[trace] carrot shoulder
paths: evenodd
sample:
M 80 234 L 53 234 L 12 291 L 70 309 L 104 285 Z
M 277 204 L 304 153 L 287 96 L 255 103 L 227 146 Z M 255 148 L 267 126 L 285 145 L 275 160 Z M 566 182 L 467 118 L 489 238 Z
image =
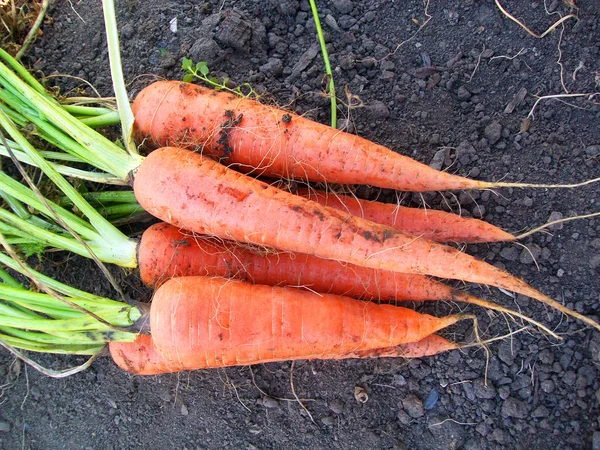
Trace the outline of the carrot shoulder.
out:
M 151 305 L 150 326 L 153 343 L 157 352 L 161 357 L 185 370 L 298 359 L 339 359 L 355 352 L 364 352 L 418 341 L 439 330 L 470 316 L 456 315 L 438 318 L 401 307 L 362 302 L 346 297 L 314 293 L 297 289 L 255 285 L 236 280 L 204 277 L 183 277 L 169 280 L 156 291 Z
M 114 362 L 125 371 L 137 375 L 156 375 L 187 370 L 186 365 L 167 360 L 157 353 L 150 335 L 140 334 L 134 342 L 110 342 L 109 351 Z M 447 351 L 460 348 L 461 345 L 451 342 L 438 335 L 432 334 L 419 341 L 391 347 L 351 353 L 343 356 L 343 358 L 379 358 L 384 357 L 407 358 L 417 358 L 431 356 Z
M 427 209 L 411 208 L 398 205 L 365 200 L 345 195 L 331 193 L 300 187 L 296 194 L 319 203 L 366 219 L 378 223 L 399 229 L 409 234 L 426 238 L 438 242 L 453 242 L 470 243 L 512 241 L 516 239 L 513 235 L 491 224 L 475 218 L 465 218 L 449 212 Z
M 156 352 L 150 335 L 146 334 L 139 334 L 134 342 L 110 342 L 108 346 L 111 357 L 116 364 L 122 369 L 130 373 L 138 375 L 156 375 L 181 371 L 186 370 L 174 362 L 166 360 Z
M 428 191 L 466 189 L 484 189 L 495 185 L 442 172 L 362 138 L 307 119 L 292 113 L 233 95 L 178 81 L 159 81 L 148 86 L 140 92 L 134 102 L 135 130 L 138 142 L 145 142 L 151 146 L 179 146 L 201 151 L 205 155 L 218 158 L 240 169 L 274 177 L 344 184 L 362 184 L 407 191 Z

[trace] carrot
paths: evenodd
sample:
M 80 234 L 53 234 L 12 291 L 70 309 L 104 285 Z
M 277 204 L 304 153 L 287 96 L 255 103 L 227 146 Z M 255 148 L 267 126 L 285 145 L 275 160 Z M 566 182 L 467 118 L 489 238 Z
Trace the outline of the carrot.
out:
M 145 142 L 149 147 L 178 146 L 201 151 L 204 155 L 219 159 L 241 170 L 273 177 L 343 184 L 363 184 L 406 191 L 427 191 L 495 188 L 502 187 L 527 187 L 531 184 L 478 181 L 442 172 L 362 138 L 312 121 L 292 113 L 233 95 L 178 81 L 158 81 L 144 88 L 137 96 L 133 104 L 135 118 L 134 131 L 138 142 Z
M 505 231 L 498 227 L 478 219 L 461 217 L 455 214 L 443 211 L 405 207 L 398 205 L 365 200 L 355 197 L 303 187 L 298 187 L 294 193 L 324 205 L 378 223 L 399 229 L 409 234 L 426 238 L 438 242 L 480 243 L 487 242 L 507 242 L 519 240 L 557 224 L 575 220 L 597 217 L 599 212 L 563 218 L 543 224 L 518 235 L 514 235 Z
M 409 235 L 401 231 L 340 212 L 298 196 L 293 195 L 231 170 L 197 153 L 173 147 L 165 147 L 152 152 L 139 167 L 134 182 L 135 195 L 142 207 L 151 214 L 178 227 L 199 233 L 210 234 L 226 239 L 268 246 L 278 249 L 315 255 L 322 258 L 338 260 L 366 267 L 404 273 L 413 273 L 461 280 L 503 288 L 534 298 L 599 329 L 600 325 L 580 313 L 569 309 L 503 270 L 485 263 L 454 248 Z
M 139 270 L 142 281 L 149 286 L 157 287 L 170 278 L 194 275 L 232 277 L 257 284 L 302 287 L 316 292 L 347 296 L 364 300 L 405 301 L 442 300 L 467 301 L 470 297 L 467 293 L 452 288 L 423 275 L 376 270 L 334 260 L 329 260 L 301 253 L 281 252 L 253 246 L 246 246 L 230 241 L 186 232 L 166 223 L 158 223 L 144 231 L 139 246 Z
M 439 318 L 395 306 L 361 302 L 347 297 L 313 293 L 296 289 L 250 284 L 242 281 L 212 277 L 182 277 L 170 279 L 156 290 L 151 304 L 150 327 L 153 345 L 157 354 L 178 370 L 189 370 L 299 359 L 340 359 L 350 354 L 395 346 L 418 341 L 439 330 L 471 316 L 455 315 Z
M 419 236 L 439 242 L 480 243 L 485 242 L 515 241 L 515 236 L 489 223 L 473 218 L 465 218 L 449 212 L 427 209 L 410 208 L 398 205 L 364 200 L 350 196 L 331 193 L 300 187 L 296 194 L 330 207 L 361 217 L 374 222 L 387 225 L 401 230 L 412 235 Z
M 186 370 L 186 365 L 167 360 L 156 351 L 150 335 L 140 333 L 135 342 L 109 342 L 109 348 L 110 354 L 113 360 L 119 367 L 128 372 L 137 375 L 155 375 L 176 372 Z M 360 351 L 346 354 L 342 358 L 371 358 L 384 357 L 407 358 L 420 358 L 434 355 L 461 347 L 460 345 L 451 342 L 433 333 L 417 342 L 367 351 Z

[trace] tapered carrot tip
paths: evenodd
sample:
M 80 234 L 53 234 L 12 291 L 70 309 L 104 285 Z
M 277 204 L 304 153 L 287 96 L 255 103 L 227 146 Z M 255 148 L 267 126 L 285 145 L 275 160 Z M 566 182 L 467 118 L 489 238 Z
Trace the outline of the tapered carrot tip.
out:
M 109 343 L 109 348 L 110 354 L 114 362 L 122 369 L 132 374 L 139 375 L 154 375 L 181 371 L 185 369 L 175 361 L 167 361 L 158 354 L 155 349 L 150 335 L 141 334 L 137 337 L 135 342 L 113 342 Z
M 368 220 L 377 223 L 395 228 L 414 236 L 418 236 L 438 242 L 460 242 L 469 243 L 515 241 L 515 236 L 491 224 L 475 218 L 465 218 L 449 212 L 406 207 L 395 204 L 364 200 L 355 197 L 300 187 L 295 194 L 327 206 Z
M 362 352 L 357 352 L 347 357 L 360 358 L 419 358 L 433 356 L 443 352 L 458 349 L 462 347 L 462 345 L 450 341 L 436 334 L 432 334 L 416 342 L 404 344 L 398 346 L 381 348 Z
M 405 358 L 415 358 L 433 356 L 443 352 L 456 349 L 461 348 L 461 345 L 450 341 L 436 334 L 431 335 L 414 343 L 405 344 L 400 347 L 398 356 L 401 356 Z

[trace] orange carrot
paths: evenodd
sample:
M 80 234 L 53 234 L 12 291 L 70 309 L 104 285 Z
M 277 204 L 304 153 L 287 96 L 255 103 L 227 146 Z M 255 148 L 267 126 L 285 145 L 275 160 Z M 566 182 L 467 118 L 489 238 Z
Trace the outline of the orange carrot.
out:
M 464 218 L 452 213 L 437 210 L 413 208 L 374 201 L 369 201 L 350 196 L 331 193 L 300 187 L 296 193 L 302 196 L 319 203 L 366 219 L 374 222 L 387 225 L 401 230 L 412 235 L 419 236 L 439 242 L 454 242 L 469 243 L 515 241 L 515 236 L 495 226 L 481 220 L 470 218 Z
M 366 267 L 404 273 L 413 273 L 461 280 L 498 287 L 533 297 L 600 330 L 600 325 L 583 315 L 567 308 L 505 271 L 465 254 L 454 248 L 409 235 L 401 231 L 352 216 L 280 190 L 227 168 L 197 153 L 172 147 L 167 147 L 152 152 L 139 167 L 134 184 L 136 198 L 144 209 L 155 216 L 178 227 L 227 239 L 268 246 L 278 249 L 315 255 L 322 258 L 338 260 Z
M 245 246 L 234 242 L 187 232 L 166 223 L 158 223 L 144 231 L 139 246 L 139 268 L 142 281 L 149 286 L 156 287 L 171 278 L 191 275 L 232 277 L 254 283 L 275 286 L 288 286 L 303 287 L 316 292 L 343 295 L 364 300 L 403 301 L 444 300 L 467 301 L 470 297 L 467 293 L 452 288 L 423 275 L 376 270 L 334 260 L 323 259 L 308 254 L 276 251 L 254 246 Z
M 170 279 L 156 290 L 151 304 L 150 325 L 152 340 L 158 354 L 169 362 L 184 370 L 300 359 L 339 359 L 356 352 L 364 352 L 418 341 L 441 329 L 472 316 L 455 315 L 438 318 L 405 308 L 357 301 L 347 297 L 315 293 L 296 289 L 251 284 L 237 280 L 205 277 L 182 277 Z
M 167 360 L 158 354 L 155 348 L 150 335 L 140 334 L 134 343 L 114 342 L 109 343 L 110 354 L 114 362 L 125 371 L 137 375 L 155 375 L 176 372 L 186 370 L 186 365 Z M 384 357 L 407 358 L 420 358 L 434 355 L 461 347 L 460 345 L 451 342 L 437 335 L 433 334 L 416 342 L 390 347 L 366 351 L 359 351 L 342 356 L 337 359 L 356 358 L 373 358 Z
M 310 181 L 349 184 L 362 184 L 407 191 L 429 191 L 467 189 L 482 189 L 509 186 L 523 186 L 519 184 L 477 181 L 439 171 L 363 138 L 312 121 L 292 113 L 229 94 L 178 81 L 159 81 L 148 86 L 139 93 L 133 104 L 136 139 L 150 146 L 179 146 L 201 151 L 204 155 L 220 159 L 246 172 L 250 171 L 267 176 Z

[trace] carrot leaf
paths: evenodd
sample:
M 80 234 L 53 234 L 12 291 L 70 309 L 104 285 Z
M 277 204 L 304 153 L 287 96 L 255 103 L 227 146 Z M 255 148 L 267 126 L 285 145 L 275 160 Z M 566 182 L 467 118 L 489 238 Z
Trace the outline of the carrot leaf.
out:
M 258 98 L 259 96 L 249 83 L 243 83 L 241 86 L 231 87 L 231 81 L 229 77 L 224 77 L 221 81 L 215 76 L 211 74 L 210 69 L 207 62 L 203 61 L 199 61 L 195 65 L 192 60 L 188 58 L 183 58 L 181 67 L 185 74 L 183 77 L 183 82 L 191 82 L 195 79 L 202 81 L 210 87 L 217 91 L 223 90 L 244 98 Z

